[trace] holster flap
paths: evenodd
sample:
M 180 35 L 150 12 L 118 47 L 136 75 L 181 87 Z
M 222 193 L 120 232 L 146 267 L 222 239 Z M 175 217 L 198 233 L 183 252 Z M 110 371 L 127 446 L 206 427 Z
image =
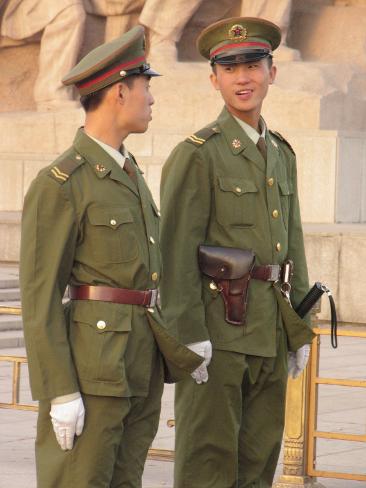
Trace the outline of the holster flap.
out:
M 247 250 L 235 248 L 210 246 L 206 245 L 199 245 L 198 255 L 199 265 L 202 272 L 208 276 L 216 280 L 232 280 L 241 278 L 245 275 L 250 272 L 254 264 L 255 254 L 252 250 Z

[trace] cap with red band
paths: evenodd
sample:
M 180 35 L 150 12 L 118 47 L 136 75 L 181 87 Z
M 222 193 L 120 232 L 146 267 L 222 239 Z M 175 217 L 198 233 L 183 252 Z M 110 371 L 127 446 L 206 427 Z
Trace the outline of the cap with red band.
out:
M 224 19 L 209 26 L 202 31 L 197 40 L 197 46 L 201 55 L 210 60 L 211 64 L 228 64 L 243 63 L 258 60 L 267 56 L 271 56 L 273 51 L 279 46 L 281 39 L 281 32 L 278 26 L 264 19 L 248 17 L 235 17 L 233 18 Z
M 145 51 L 144 28 L 141 26 L 136 26 L 117 39 L 99 46 L 86 55 L 62 80 L 63 84 L 68 85 L 74 84 L 81 95 L 89 95 L 118 81 L 132 75 L 158 76 L 159 74 L 150 68 L 146 60 Z

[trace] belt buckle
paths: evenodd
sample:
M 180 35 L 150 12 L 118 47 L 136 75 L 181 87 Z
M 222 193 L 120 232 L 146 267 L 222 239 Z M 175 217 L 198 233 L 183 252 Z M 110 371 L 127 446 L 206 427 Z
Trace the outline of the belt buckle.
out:
M 159 295 L 159 291 L 157 287 L 156 289 L 151 289 L 151 296 L 149 304 L 147 306 L 148 308 L 153 307 L 157 304 Z
M 279 264 L 273 264 L 275 265 L 270 265 L 271 272 L 270 276 L 267 281 L 270 281 L 275 282 L 279 280 L 280 276 L 281 268 Z

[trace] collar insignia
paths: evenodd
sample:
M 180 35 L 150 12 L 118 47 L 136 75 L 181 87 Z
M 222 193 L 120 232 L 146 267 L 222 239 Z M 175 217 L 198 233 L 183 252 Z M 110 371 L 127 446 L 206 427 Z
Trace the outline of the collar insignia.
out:
M 233 138 L 232 145 L 234 149 L 237 149 L 241 147 L 241 141 L 239 139 L 235 138 L 234 140 Z
M 95 166 L 96 171 L 101 172 L 107 171 L 106 170 L 106 169 L 104 165 L 100 163 L 97 163 Z

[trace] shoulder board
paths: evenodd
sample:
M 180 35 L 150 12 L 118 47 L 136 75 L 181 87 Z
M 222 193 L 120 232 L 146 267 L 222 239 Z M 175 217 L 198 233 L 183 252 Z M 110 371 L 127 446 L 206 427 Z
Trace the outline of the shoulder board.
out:
M 82 164 L 85 162 L 83 157 L 76 153 L 62 159 L 60 161 L 56 161 L 54 165 L 50 169 L 48 174 L 59 183 L 62 184 L 66 182 L 74 171 Z
M 280 133 L 276 131 L 272 131 L 270 130 L 269 132 L 274 135 L 288 146 L 292 153 L 295 154 L 295 152 L 294 150 L 290 144 Z
M 186 142 L 189 142 L 197 146 L 201 146 L 202 145 L 212 136 L 220 132 L 220 130 L 216 124 L 215 124 L 208 126 L 198 131 L 194 134 L 186 138 Z

